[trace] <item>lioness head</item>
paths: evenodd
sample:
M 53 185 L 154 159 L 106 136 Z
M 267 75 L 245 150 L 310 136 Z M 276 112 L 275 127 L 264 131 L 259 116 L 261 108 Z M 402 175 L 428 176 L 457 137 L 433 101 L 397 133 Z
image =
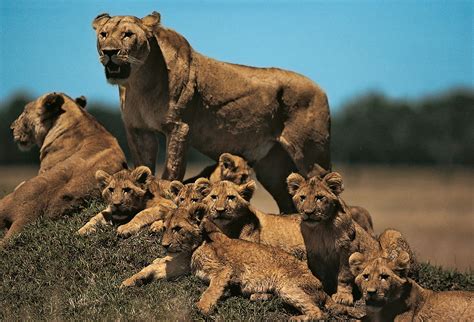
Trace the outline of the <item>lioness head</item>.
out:
M 362 293 L 363 298 L 369 311 L 379 311 L 383 306 L 400 298 L 405 290 L 407 284 L 407 280 L 406 276 L 409 266 L 410 259 L 408 253 L 403 251 L 394 259 L 390 259 L 379 257 L 366 261 L 364 255 L 358 252 L 353 254 L 349 257 L 349 263 L 351 271 L 356 277 L 355 282 Z
M 12 123 L 10 127 L 13 132 L 13 136 L 14 140 L 18 145 L 21 150 L 27 150 L 36 145 L 41 147 L 47 134 L 57 119 L 64 111 L 63 106 L 67 100 L 73 102 L 68 96 L 60 93 L 48 93 L 29 103 L 25 107 L 21 115 Z M 77 99 L 76 100 L 76 104 L 84 108 L 86 102 L 85 98 L 82 97 Z
M 133 16 L 116 16 L 112 17 L 106 13 L 100 15 L 95 18 L 92 25 L 97 35 L 97 47 L 100 57 L 100 61 L 104 66 L 107 80 L 112 84 L 122 84 L 137 70 L 143 65 L 151 50 L 150 44 L 150 40 L 153 36 L 153 29 L 160 24 L 160 14 L 154 11 L 153 13 L 141 19 Z
M 220 155 L 218 167 L 220 172 L 220 176 L 219 180 L 225 180 L 233 182 L 237 184 L 242 184 L 247 182 L 250 180 L 251 172 L 252 171 L 246 160 L 238 156 L 228 153 L 224 153 Z
M 205 178 L 199 178 L 193 183 L 184 184 L 179 181 L 172 181 L 169 185 L 168 189 L 168 193 L 174 201 L 178 207 L 186 207 L 191 205 L 195 203 L 201 202 L 204 197 L 209 193 L 211 184 L 209 180 Z
M 287 179 L 288 190 L 293 200 L 294 205 L 305 221 L 321 222 L 332 218 L 337 212 L 339 208 L 339 203 L 338 196 L 343 192 L 343 184 L 341 175 L 335 171 L 327 174 L 322 178 L 316 176 L 307 180 L 299 174 L 295 173 L 290 174 Z
M 250 205 L 250 200 L 252 197 L 255 190 L 255 182 L 253 180 L 241 185 L 237 185 L 229 181 L 221 181 L 213 184 L 211 190 L 207 196 L 203 199 L 203 203 L 209 207 L 209 213 L 212 220 L 221 221 L 219 220 L 228 221 L 237 219 L 243 215 L 245 215 Z
M 126 213 L 130 213 L 140 211 L 144 209 L 148 196 L 149 192 L 147 188 L 153 178 L 151 171 L 147 166 L 140 166 L 133 170 L 122 170 L 112 175 L 109 174 L 102 170 L 98 170 L 95 175 L 101 189 L 103 198 L 113 212 Z
M 162 238 L 162 246 L 168 251 L 166 252 L 174 253 L 186 251 L 191 251 L 198 247 L 202 242 L 203 239 L 199 225 L 207 211 L 207 207 L 199 202 L 188 207 L 179 207 L 171 211 L 171 213 L 166 220 L 164 226 L 164 230 Z

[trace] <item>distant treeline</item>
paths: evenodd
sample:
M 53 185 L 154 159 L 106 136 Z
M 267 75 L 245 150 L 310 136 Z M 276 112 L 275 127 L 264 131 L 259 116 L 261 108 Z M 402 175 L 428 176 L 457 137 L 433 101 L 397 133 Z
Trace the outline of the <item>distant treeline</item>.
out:
M 429 97 L 421 100 L 395 100 L 378 93 L 369 94 L 352 100 L 332 114 L 332 158 L 334 162 L 357 163 L 461 165 L 474 166 L 474 90 L 459 89 L 442 95 Z M 0 103 L 0 164 L 21 164 L 38 162 L 38 149 L 21 153 L 13 142 L 10 127 L 11 122 L 20 114 L 26 103 L 34 99 L 27 95 L 19 93 L 5 102 Z M 123 149 L 128 153 L 124 130 L 118 106 L 113 107 L 91 103 L 86 107 L 118 140 Z M 206 160 L 206 158 L 192 149 L 188 158 L 189 162 Z M 164 139 L 160 137 L 160 160 L 164 159 Z

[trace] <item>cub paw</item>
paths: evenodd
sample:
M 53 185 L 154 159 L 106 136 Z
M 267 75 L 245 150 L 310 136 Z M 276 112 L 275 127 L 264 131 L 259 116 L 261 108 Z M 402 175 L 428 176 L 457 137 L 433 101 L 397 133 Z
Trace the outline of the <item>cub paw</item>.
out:
M 212 311 L 212 309 L 213 305 L 204 301 L 200 300 L 196 305 L 197 309 L 204 315 L 209 315 Z
M 161 233 L 163 231 L 164 225 L 163 221 L 161 220 L 157 221 L 155 221 L 150 227 L 150 231 L 156 233 Z
M 95 231 L 95 229 L 87 228 L 88 227 L 83 227 L 79 229 L 76 233 L 77 235 L 81 235 L 82 236 L 87 235 Z
M 272 294 L 268 293 L 254 293 L 250 295 L 250 301 L 265 301 L 270 299 L 274 296 Z
M 346 292 L 342 292 L 338 291 L 337 293 L 332 295 L 332 299 L 337 303 L 349 306 L 353 304 L 353 297 L 351 293 Z
M 117 228 L 117 234 L 122 237 L 128 237 L 132 235 L 137 233 L 139 231 L 134 226 L 126 225 L 122 225 Z

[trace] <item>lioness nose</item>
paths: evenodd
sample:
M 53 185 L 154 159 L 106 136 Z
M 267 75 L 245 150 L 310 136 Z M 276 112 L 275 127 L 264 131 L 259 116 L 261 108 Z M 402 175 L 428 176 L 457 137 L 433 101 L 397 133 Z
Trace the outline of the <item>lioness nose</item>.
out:
M 102 50 L 103 54 L 110 57 L 111 58 L 113 56 L 118 54 L 119 50 L 120 49 L 104 49 L 106 50 Z

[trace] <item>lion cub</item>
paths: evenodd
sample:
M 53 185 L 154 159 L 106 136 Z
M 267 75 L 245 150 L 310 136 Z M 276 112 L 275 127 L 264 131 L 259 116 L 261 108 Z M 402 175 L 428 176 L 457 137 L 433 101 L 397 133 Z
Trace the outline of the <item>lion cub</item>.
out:
M 340 174 L 333 172 L 326 174 L 323 178 L 313 177 L 307 180 L 295 173 L 291 174 L 287 180 L 289 192 L 293 197 L 293 201 L 302 218 L 301 229 L 307 252 L 309 269 L 322 281 L 325 291 L 329 294 L 333 294 L 333 298 L 336 302 L 349 305 L 353 303 L 353 276 L 349 268 L 348 261 L 350 254 L 356 251 L 378 253 L 380 250 L 380 246 L 376 239 L 366 231 L 352 219 L 347 208 L 339 196 L 343 190 L 343 183 Z
M 78 230 L 78 234 L 83 235 L 95 232 L 97 226 L 107 224 L 118 224 L 117 233 L 122 236 L 128 236 L 137 233 L 141 228 L 154 222 L 154 227 L 156 231 L 163 226 L 163 221 L 170 210 L 176 207 L 172 201 L 165 198 L 164 187 L 168 183 L 154 178 L 149 168 L 145 166 L 141 166 L 133 170 L 123 170 L 112 175 L 100 170 L 96 172 L 96 178 L 102 191 L 103 198 L 107 203 L 107 208 L 96 215 L 91 220 Z
M 183 182 L 186 183 L 190 183 L 194 182 L 199 178 L 205 178 L 209 179 L 212 184 L 219 181 L 225 180 L 233 182 L 237 184 L 242 184 L 247 182 L 251 179 L 252 169 L 248 164 L 246 160 L 239 156 L 228 153 L 224 153 L 220 155 L 218 163 L 205 168 L 196 176 L 188 179 Z
M 453 291 L 437 292 L 425 289 L 411 279 L 406 277 L 410 264 L 410 255 L 403 251 L 397 257 L 391 259 L 380 257 L 369 260 L 362 254 L 357 252 L 351 255 L 349 259 L 351 270 L 356 277 L 355 281 L 363 296 L 367 309 L 366 321 L 446 321 L 450 320 L 463 321 L 474 321 L 474 293 L 466 291 Z

